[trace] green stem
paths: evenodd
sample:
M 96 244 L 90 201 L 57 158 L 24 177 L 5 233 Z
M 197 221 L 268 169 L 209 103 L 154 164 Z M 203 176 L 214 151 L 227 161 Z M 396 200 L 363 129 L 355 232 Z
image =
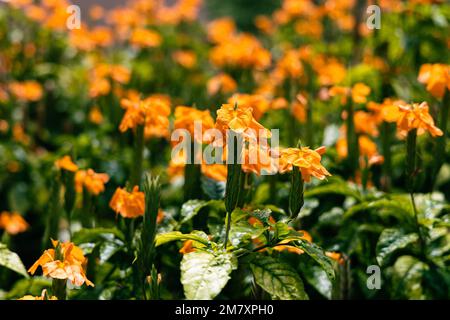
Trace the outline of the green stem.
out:
M 446 152 L 445 154 L 446 146 L 447 128 L 448 124 L 450 104 L 450 91 L 446 89 L 446 93 L 441 105 L 440 112 L 440 117 L 439 121 L 438 126 L 443 132 L 442 136 L 437 138 L 436 145 L 436 150 L 434 159 L 433 172 L 433 184 L 435 184 L 437 177 L 442 166 L 445 160 Z
M 359 166 L 358 162 L 359 156 L 359 151 L 358 138 L 355 131 L 354 118 L 354 109 L 353 104 L 351 100 L 347 104 L 347 120 L 346 118 L 347 126 L 347 150 L 348 154 L 347 154 L 350 170 L 352 175 L 355 175 L 356 171 L 357 171 Z
M 382 147 L 384 160 L 383 165 L 383 181 L 382 186 L 383 190 L 387 192 L 390 190 L 391 182 L 392 169 L 391 162 L 391 125 L 385 121 L 382 125 Z
M 132 187 L 139 185 L 141 180 L 143 163 L 144 140 L 144 126 L 141 125 L 137 127 L 135 135 L 134 158 L 133 168 L 131 177 L 130 182 Z

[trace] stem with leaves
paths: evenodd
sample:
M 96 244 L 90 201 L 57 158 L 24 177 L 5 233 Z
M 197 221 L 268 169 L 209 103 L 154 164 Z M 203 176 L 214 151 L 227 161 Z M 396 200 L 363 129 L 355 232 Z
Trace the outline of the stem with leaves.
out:
M 419 221 L 417 208 L 415 202 L 414 196 L 415 186 L 415 179 L 417 171 L 416 164 L 417 150 L 416 152 L 417 138 L 417 129 L 413 129 L 408 132 L 406 144 L 407 149 L 406 166 L 407 182 L 411 201 L 414 213 L 415 222 L 420 242 L 421 252 L 424 253 L 425 247 L 425 238 L 423 234 L 421 226 Z
M 139 252 L 138 256 L 139 262 L 139 267 L 141 271 L 143 287 L 143 297 L 146 301 L 146 280 L 148 275 L 154 276 L 154 273 L 158 274 L 153 264 L 156 230 L 157 226 L 157 219 L 160 201 L 160 191 L 161 189 L 159 181 L 159 177 L 153 178 L 148 174 L 146 174 L 144 184 L 145 202 L 145 210 L 141 235 L 139 246 Z M 153 293 L 151 293 L 151 298 L 156 299 Z M 150 292 L 155 292 L 155 288 Z
M 242 149 L 238 144 L 239 140 L 237 136 L 232 136 L 232 143 L 231 147 L 229 142 L 227 145 L 227 180 L 225 194 L 225 205 L 227 213 L 226 226 L 225 239 L 224 246 L 226 250 L 227 246 L 231 224 L 231 215 L 234 210 L 238 205 L 238 204 L 242 190 L 242 183 L 244 174 L 242 171 L 240 162 Z
M 143 159 L 143 155 L 145 139 L 144 134 L 144 125 L 140 125 L 136 128 L 135 135 L 134 158 L 134 162 L 132 168 L 132 174 L 130 180 L 131 187 L 138 185 L 140 185 L 142 175 Z

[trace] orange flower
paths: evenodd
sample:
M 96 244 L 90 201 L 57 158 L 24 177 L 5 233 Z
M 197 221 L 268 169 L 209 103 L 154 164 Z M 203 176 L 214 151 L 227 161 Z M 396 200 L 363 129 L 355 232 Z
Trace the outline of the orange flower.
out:
M 223 104 L 219 110 L 217 111 L 216 128 L 220 130 L 225 133 L 228 128 L 238 133 L 244 133 L 248 129 L 252 129 L 257 131 L 264 130 L 266 135 L 270 137 L 270 132 L 257 122 L 253 116 L 252 112 L 252 108 L 247 106 L 241 105 L 234 106 L 230 104 Z
M 144 133 L 147 138 L 154 136 L 159 137 L 164 137 L 168 136 L 169 122 L 168 116 L 170 115 L 170 100 L 163 96 L 153 95 L 144 100 L 141 100 L 137 97 L 129 99 L 122 99 L 121 104 L 122 108 L 127 109 L 120 124 L 119 129 L 122 132 L 135 128 L 139 125 L 144 125 Z
M 215 66 L 222 67 L 226 66 L 233 67 L 238 67 L 252 69 L 250 68 L 261 69 L 265 69 L 270 66 L 271 60 L 271 55 L 269 51 L 263 48 L 258 39 L 252 35 L 248 34 L 239 34 L 228 38 L 228 41 L 220 43 L 210 51 L 210 60 Z
M 396 117 L 398 108 L 398 104 L 399 105 L 407 104 L 400 100 L 394 100 L 387 97 L 381 104 L 373 102 L 369 102 L 367 105 L 367 108 L 374 113 L 373 117 L 378 124 L 384 121 L 388 122 L 392 121 L 396 121 Z
M 324 168 L 320 162 L 321 160 L 321 155 L 325 153 L 325 147 L 321 147 L 315 150 L 312 150 L 307 147 L 303 147 L 301 148 L 292 148 L 282 149 L 280 153 L 280 172 L 284 172 L 292 170 L 292 166 L 297 166 L 300 170 L 302 175 L 302 179 L 306 182 L 310 181 L 312 176 L 322 180 L 327 176 L 331 176 L 331 174 Z
M 103 122 L 104 118 L 103 119 L 103 115 L 98 107 L 94 107 L 90 110 L 89 115 L 89 120 L 93 123 L 99 125 Z
M 418 81 L 426 85 L 426 90 L 432 94 L 436 98 L 440 99 L 444 96 L 446 89 L 450 91 L 450 65 L 438 64 L 425 64 L 421 66 L 419 73 Z
M 278 61 L 275 68 L 275 72 L 283 79 L 288 78 L 298 78 L 302 75 L 304 71 L 303 69 L 303 65 L 301 61 L 301 55 L 299 50 L 292 49 L 287 51 Z
M 367 103 L 367 96 L 370 94 L 371 90 L 369 87 L 362 83 L 357 83 L 351 88 L 339 86 L 333 86 L 329 91 L 329 95 L 333 97 L 336 96 L 341 96 L 341 104 L 347 104 L 347 98 L 350 94 L 353 102 L 358 104 Z
M 209 23 L 207 28 L 208 36 L 209 40 L 215 43 L 219 43 L 227 41 L 230 37 L 234 35 L 236 31 L 236 27 L 234 21 L 228 17 L 224 17 L 226 18 L 221 18 L 213 21 Z
M 270 101 L 262 95 L 256 94 L 243 94 L 237 93 L 228 99 L 228 103 L 232 105 L 236 104 L 252 108 L 252 112 L 255 119 L 258 120 L 262 117 L 264 113 L 270 109 Z
M 106 95 L 110 92 L 111 88 L 111 84 L 110 83 L 107 79 L 103 78 L 94 78 L 89 84 L 89 96 L 92 98 L 97 98 L 97 97 Z
M 104 15 L 105 11 L 103 7 L 99 5 L 93 5 L 89 10 L 89 15 L 91 19 L 95 21 L 96 20 L 100 20 Z
M 312 59 L 312 66 L 315 72 L 317 73 L 319 82 L 321 86 L 335 85 L 342 82 L 346 75 L 346 70 L 343 64 L 334 58 L 330 58 L 322 55 L 320 55 Z
M 197 62 L 197 58 L 195 52 L 188 50 L 176 50 L 172 55 L 173 60 L 182 66 L 187 69 L 191 69 L 196 66 Z
M 221 73 L 209 79 L 207 83 L 207 91 L 209 95 L 214 95 L 218 93 L 226 94 L 229 93 L 236 91 L 237 87 L 237 83 L 236 82 L 232 77 L 227 74 L 223 73 Z
M 227 166 L 223 164 L 207 164 L 203 163 L 201 167 L 201 170 L 204 175 L 209 178 L 217 181 L 221 181 L 225 182 L 227 179 Z
M 437 136 L 442 136 L 444 132 L 434 125 L 434 121 L 432 117 L 429 113 L 429 108 L 427 102 L 423 102 L 420 104 L 416 103 L 403 105 L 399 105 L 396 109 L 392 109 L 390 114 L 389 119 L 392 122 L 396 121 L 398 130 L 400 135 L 404 137 L 406 136 L 408 132 L 414 129 L 417 129 L 417 134 L 420 135 L 427 131 L 434 137 Z
M 11 235 L 15 235 L 19 233 L 25 232 L 29 227 L 28 223 L 24 220 L 20 214 L 16 212 L 12 212 L 12 213 L 4 211 L 0 215 L 0 229 L 4 229 L 7 233 Z
M 183 152 L 178 152 L 175 157 L 171 158 L 167 171 L 170 178 L 172 180 L 181 176 L 183 176 L 186 163 L 186 157 Z
M 56 161 L 55 160 L 55 164 L 59 169 L 63 169 L 68 171 L 75 172 L 78 170 L 78 166 L 74 163 L 72 161 L 71 157 L 67 155 L 61 158 Z
M 263 174 L 275 174 L 277 171 L 277 163 L 278 157 L 276 156 L 274 151 L 267 146 L 259 143 L 255 140 L 251 139 L 248 144 L 243 151 L 242 157 L 243 155 L 242 168 L 243 172 L 249 173 L 251 172 L 259 176 Z
M 140 28 L 134 30 L 131 35 L 130 41 L 133 45 L 141 48 L 152 47 L 156 47 L 160 46 L 162 42 L 162 38 L 161 37 L 156 31 L 145 29 Z
M 294 116 L 299 122 L 304 123 L 306 122 L 306 114 L 308 101 L 305 95 L 301 94 L 299 94 L 295 97 L 298 98 L 292 103 L 292 107 L 291 111 Z
M 131 76 L 131 72 L 130 71 L 127 67 L 120 65 L 113 65 L 109 66 L 110 70 L 109 73 L 112 79 L 117 82 L 123 84 L 127 84 L 130 80 Z
M 266 34 L 271 34 L 274 32 L 275 28 L 274 24 L 267 16 L 259 15 L 255 18 L 255 24 L 257 28 L 261 31 Z
M 209 110 L 199 110 L 195 108 L 183 106 L 177 106 L 175 109 L 175 114 L 174 129 L 184 129 L 188 130 L 192 138 L 194 138 L 194 123 L 198 121 L 201 125 L 201 131 L 210 129 L 214 127 L 214 121 L 210 114 Z
M 280 245 L 273 247 L 274 250 L 279 251 L 283 251 L 287 250 L 289 252 L 297 254 L 302 254 L 305 252 L 301 249 L 290 245 L 287 245 L 294 240 L 288 239 L 287 239 L 280 242 Z M 304 230 L 297 231 L 304 234 L 300 237 L 300 238 L 305 240 L 309 242 L 312 242 L 312 238 L 310 234 L 306 231 Z
M 342 265 L 345 261 L 341 253 L 333 252 L 327 252 L 329 251 L 325 252 L 325 255 L 333 260 L 337 261 L 338 263 Z
M 30 142 L 30 137 L 26 134 L 24 129 L 22 125 L 18 123 L 15 123 L 12 129 L 13 133 L 13 138 L 15 141 L 20 142 L 26 145 Z
M 109 205 L 116 213 L 120 213 L 121 216 L 125 218 L 135 218 L 144 215 L 145 209 L 145 194 L 139 190 L 139 186 L 134 186 L 131 192 L 126 191 L 126 190 L 121 188 L 117 188 L 109 204 Z
M 42 268 L 44 276 L 49 276 L 56 279 L 68 279 L 73 285 L 80 286 L 85 283 L 89 286 L 95 286 L 92 282 L 88 280 L 85 274 L 85 268 L 88 260 L 84 256 L 82 250 L 71 242 L 62 243 L 52 240 L 53 247 L 56 248 L 59 246 L 61 252 L 62 258 L 61 260 L 56 259 L 55 249 L 51 249 L 45 250 L 41 257 L 33 264 L 28 271 L 33 275 L 39 266 Z
M 75 177 L 75 186 L 78 193 L 82 192 L 84 187 L 91 193 L 95 195 L 99 194 L 105 190 L 105 184 L 109 181 L 109 177 L 107 174 L 94 172 L 91 168 L 87 170 L 80 170 L 76 172 Z
M 359 161 L 361 167 L 366 167 L 366 158 L 367 158 L 369 166 L 376 164 L 380 164 L 384 162 L 384 157 L 379 154 L 377 148 L 377 146 L 368 136 L 362 135 L 358 137 L 358 141 L 360 157 Z M 348 153 L 347 145 L 347 141 L 345 137 L 343 138 L 339 138 L 336 143 L 336 148 L 338 155 L 340 159 L 347 157 Z
M 184 254 L 186 254 L 195 251 L 195 249 L 193 247 L 193 240 L 186 240 L 183 245 L 181 249 L 180 247 L 179 253 Z
M 362 133 L 370 135 L 375 137 L 379 135 L 378 129 L 377 126 L 376 117 L 370 113 L 363 111 L 359 110 L 354 113 L 354 119 L 355 129 L 356 133 Z
M 26 81 L 24 82 L 13 82 L 9 84 L 9 88 L 11 92 L 15 97 L 21 101 L 37 101 L 41 99 L 43 94 L 43 90 L 41 85 L 35 81 Z
M 351 93 L 353 102 L 358 104 L 362 104 L 367 102 L 367 101 L 366 97 L 370 94 L 371 90 L 368 86 L 362 83 L 356 83 L 352 88 Z

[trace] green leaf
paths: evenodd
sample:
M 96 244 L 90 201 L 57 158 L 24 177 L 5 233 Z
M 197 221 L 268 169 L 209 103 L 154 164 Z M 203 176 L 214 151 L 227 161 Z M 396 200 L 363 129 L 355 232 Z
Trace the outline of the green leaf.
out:
M 178 231 L 171 231 L 173 232 L 169 232 L 161 234 L 156 235 L 155 242 L 155 246 L 157 247 L 163 244 L 173 241 L 180 241 L 191 240 L 199 242 L 205 245 L 208 245 L 209 241 L 208 236 L 202 232 L 197 232 L 195 231 L 190 234 L 184 234 Z
M 0 244 L 0 266 L 6 267 L 7 268 L 20 274 L 27 278 L 29 277 L 29 276 L 19 256 L 15 253 L 9 250 L 5 244 L 1 243 Z
M 251 269 L 257 284 L 270 294 L 274 299 L 289 300 L 307 300 L 309 299 L 304 289 L 303 283 L 300 277 L 295 270 L 289 265 L 279 261 L 271 257 L 262 255 L 255 255 L 250 264 Z
M 335 276 L 333 261 L 332 259 L 326 256 L 324 250 L 320 247 L 314 243 L 312 243 L 303 239 L 299 239 L 299 240 L 294 242 L 297 247 L 301 249 L 309 256 L 315 261 L 319 264 L 326 273 L 330 280 L 334 280 Z
M 182 205 L 181 211 L 180 213 L 182 218 L 180 224 L 179 222 L 180 225 L 185 223 L 190 220 L 196 215 L 200 212 L 201 209 L 207 206 L 216 206 L 220 207 L 223 206 L 223 202 L 220 200 L 212 200 L 208 201 L 200 200 L 190 200 L 188 201 Z
M 392 281 L 393 283 L 392 298 L 404 298 L 417 300 L 418 299 L 426 299 L 426 296 L 422 288 L 422 281 L 424 274 L 429 268 L 429 266 L 417 259 L 411 256 L 400 256 L 395 263 L 393 267 L 393 277 Z
M 360 192 L 355 188 L 354 188 L 346 182 L 342 181 L 337 181 L 339 182 L 334 182 L 318 186 L 308 190 L 304 192 L 304 197 L 307 198 L 316 197 L 321 195 L 334 194 L 342 195 L 352 197 L 359 201 L 362 201 L 362 196 Z
M 202 251 L 195 251 L 184 255 L 180 266 L 181 272 L 181 282 L 183 285 L 186 298 L 190 300 L 210 300 L 215 298 L 222 290 L 230 278 L 230 274 L 236 267 L 232 254 L 226 253 L 215 255 L 211 253 Z
M 418 234 L 415 233 L 405 234 L 401 230 L 397 229 L 385 229 L 381 234 L 376 247 L 377 259 L 378 264 L 381 266 L 385 265 L 394 252 L 398 250 L 406 247 L 410 244 L 416 242 L 419 238 Z
M 357 213 L 366 211 L 370 210 L 378 215 L 382 215 L 384 213 L 394 216 L 400 221 L 405 221 L 412 218 L 412 214 L 411 209 L 409 204 L 402 203 L 401 201 L 395 200 L 383 199 L 371 201 L 361 203 L 353 206 L 348 210 L 344 214 L 344 220 L 347 220 L 351 218 Z
M 304 273 L 306 281 L 318 291 L 322 295 L 328 299 L 331 299 L 332 291 L 332 283 L 323 269 L 318 266 L 314 265 L 308 265 L 304 269 Z
M 181 224 L 185 223 L 191 219 L 204 207 L 208 205 L 208 201 L 200 200 L 190 200 L 188 201 L 182 205 L 181 212 L 180 212 L 182 219 L 180 223 Z
M 114 237 L 118 238 L 124 241 L 125 237 L 121 231 L 115 228 L 96 228 L 88 229 L 84 228 L 73 234 L 72 241 L 77 244 L 92 242 L 96 242 L 100 240 L 110 240 L 112 241 Z

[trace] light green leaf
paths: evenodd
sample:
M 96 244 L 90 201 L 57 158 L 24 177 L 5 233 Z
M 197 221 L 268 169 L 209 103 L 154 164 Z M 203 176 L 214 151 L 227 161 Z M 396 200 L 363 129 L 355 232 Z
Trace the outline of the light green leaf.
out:
M 326 273 L 330 280 L 334 280 L 335 276 L 334 268 L 332 259 L 326 256 L 324 250 L 316 244 L 310 242 L 303 239 L 299 239 L 299 240 L 295 242 L 296 246 L 301 249 L 315 261 L 319 264 Z
M 376 247 L 377 259 L 379 265 L 382 266 L 386 264 L 394 252 L 400 249 L 404 248 L 413 243 L 417 241 L 419 237 L 416 233 L 404 234 L 401 230 L 397 229 L 385 229 L 381 234 Z
M 157 247 L 163 244 L 173 241 L 180 241 L 191 240 L 199 242 L 205 245 L 207 245 L 209 242 L 207 235 L 202 232 L 195 232 L 195 231 L 190 234 L 184 234 L 178 231 L 171 231 L 173 232 L 169 232 L 161 234 L 156 235 L 155 242 L 155 246 Z
M 328 299 L 331 299 L 332 291 L 332 283 L 323 269 L 318 266 L 314 265 L 309 265 L 304 269 L 304 273 L 306 281 L 318 291 L 322 295 Z
M 96 242 L 100 240 L 109 240 L 113 241 L 114 237 L 124 240 L 124 236 L 122 232 L 115 228 L 94 228 L 90 229 L 84 228 L 73 234 L 72 241 L 77 244 L 92 242 Z
M 363 200 L 360 192 L 355 188 L 354 188 L 345 182 L 334 182 L 318 186 L 304 192 L 304 198 L 310 198 L 322 195 L 333 194 L 337 194 L 352 197 L 359 201 Z
M 420 299 L 426 299 L 426 296 L 422 288 L 422 281 L 425 271 L 429 269 L 428 265 L 411 256 L 400 256 L 395 263 L 393 267 L 393 283 L 392 298 L 404 298 L 417 300 Z
M 208 201 L 200 200 L 190 200 L 188 201 L 182 205 L 181 211 L 180 213 L 182 218 L 180 224 L 180 225 L 185 223 L 190 220 L 196 215 L 200 212 L 201 209 L 207 206 L 223 206 L 223 202 L 220 200 L 212 200 Z
M 210 300 L 215 298 L 222 290 L 230 278 L 230 274 L 236 267 L 232 254 L 226 253 L 215 255 L 211 253 L 202 251 L 195 251 L 184 255 L 181 264 L 181 282 L 183 285 L 186 298 L 190 300 Z
M 254 259 L 251 262 L 250 266 L 257 284 L 270 294 L 274 299 L 289 300 L 307 300 L 309 299 L 304 289 L 303 283 L 300 277 L 295 270 L 289 265 L 279 261 L 271 257 L 262 255 L 255 255 Z
M 0 266 L 6 267 L 7 268 L 20 274 L 27 278 L 29 277 L 25 267 L 24 266 L 19 256 L 15 253 L 9 250 L 5 244 L 1 243 L 0 244 Z

